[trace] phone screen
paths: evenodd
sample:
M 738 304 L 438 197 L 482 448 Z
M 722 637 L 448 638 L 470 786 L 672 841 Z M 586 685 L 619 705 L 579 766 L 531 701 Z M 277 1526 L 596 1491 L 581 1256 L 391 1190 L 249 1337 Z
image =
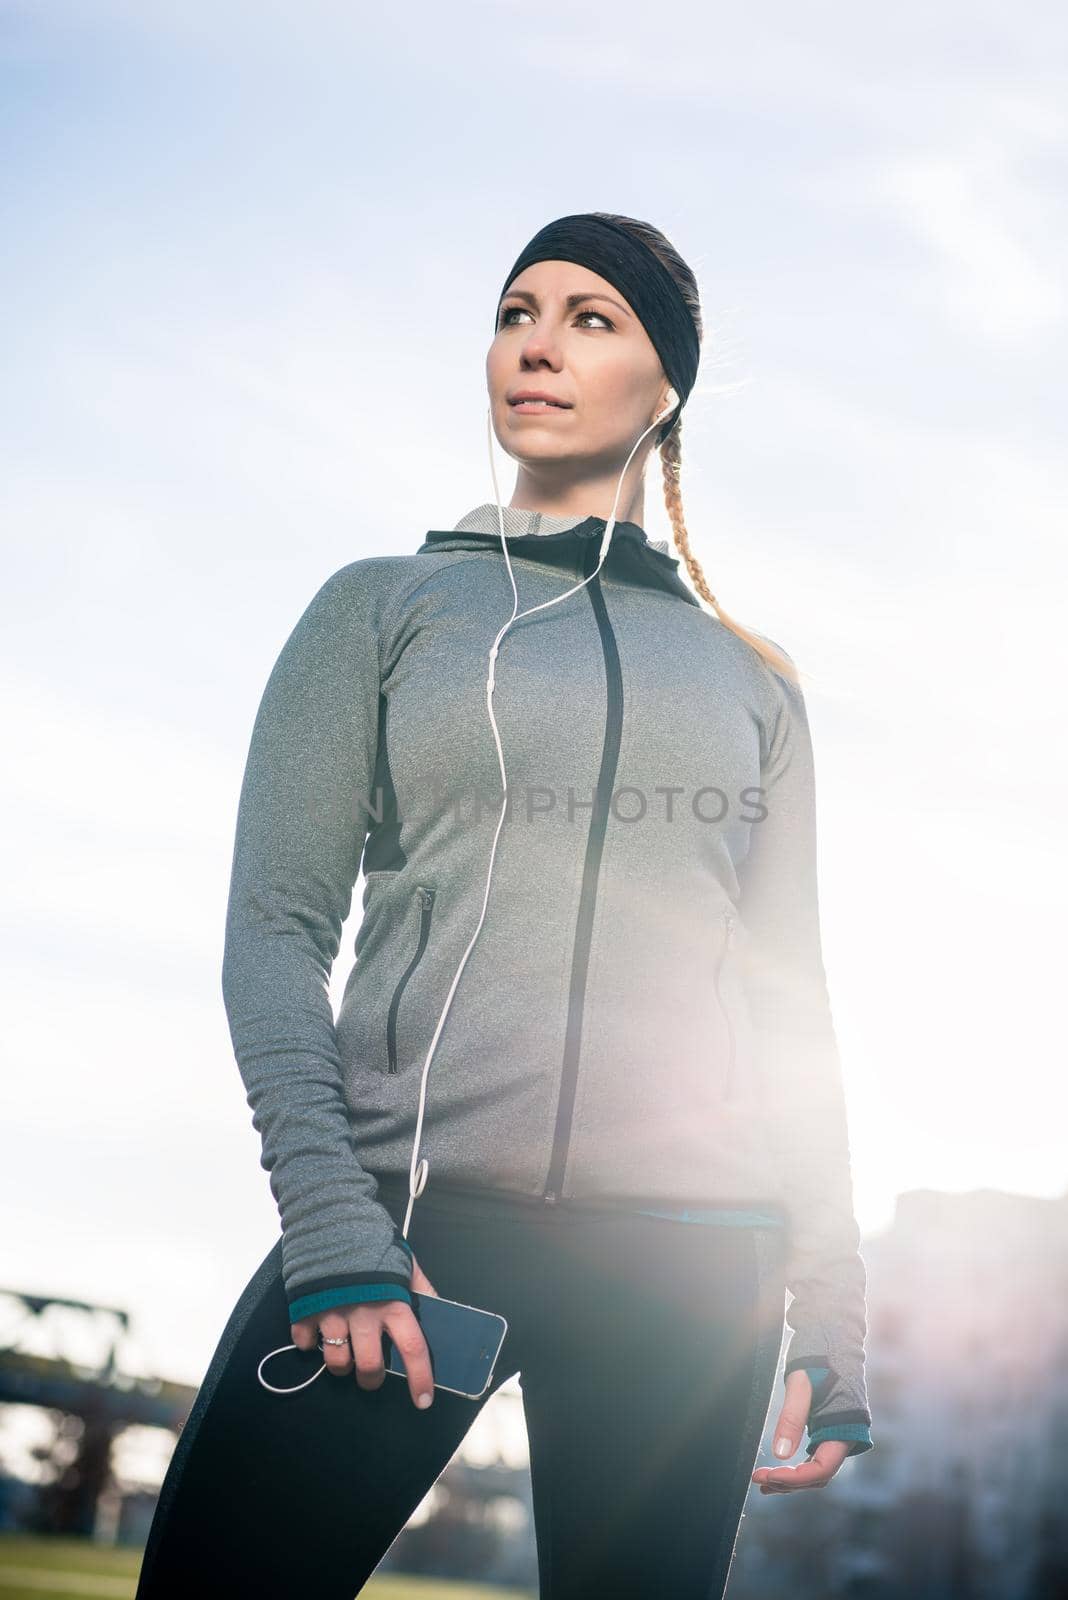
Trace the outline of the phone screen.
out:
M 475 1398 L 482 1394 L 491 1382 L 494 1368 L 509 1324 L 503 1316 L 445 1298 L 412 1291 L 412 1309 L 419 1323 L 428 1347 L 435 1386 Z M 408 1377 L 403 1358 L 388 1334 L 384 1334 L 387 1373 Z

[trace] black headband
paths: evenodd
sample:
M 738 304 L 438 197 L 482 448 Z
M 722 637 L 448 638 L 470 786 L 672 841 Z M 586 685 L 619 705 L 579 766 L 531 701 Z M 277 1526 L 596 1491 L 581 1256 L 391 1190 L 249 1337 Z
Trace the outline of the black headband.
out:
M 498 301 L 494 327 L 496 332 L 501 303 L 514 279 L 528 266 L 541 260 L 567 260 L 586 266 L 618 288 L 639 318 L 660 358 L 664 370 L 680 398 L 679 405 L 658 434 L 658 444 L 671 432 L 696 379 L 701 348 L 694 319 L 673 276 L 654 253 L 622 226 L 592 213 L 567 215 L 547 224 L 532 238 L 514 263 Z

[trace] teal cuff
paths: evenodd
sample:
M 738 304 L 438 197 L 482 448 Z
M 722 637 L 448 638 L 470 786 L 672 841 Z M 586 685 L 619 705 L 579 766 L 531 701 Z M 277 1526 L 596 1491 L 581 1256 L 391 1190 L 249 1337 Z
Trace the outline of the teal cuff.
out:
M 319 1314 L 334 1307 L 351 1303 L 400 1299 L 411 1305 L 411 1295 L 408 1289 L 397 1283 L 364 1284 L 336 1287 L 300 1297 L 289 1305 L 288 1311 L 291 1324 L 308 1317 Z
M 869 1425 L 861 1422 L 821 1428 L 810 1434 L 805 1454 L 810 1458 L 818 1446 L 827 1440 L 837 1440 L 850 1443 L 851 1447 L 846 1457 L 864 1453 L 874 1447 Z

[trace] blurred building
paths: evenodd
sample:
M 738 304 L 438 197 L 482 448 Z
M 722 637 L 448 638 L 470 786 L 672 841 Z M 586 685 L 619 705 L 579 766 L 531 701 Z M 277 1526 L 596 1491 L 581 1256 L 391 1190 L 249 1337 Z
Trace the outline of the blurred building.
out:
M 891 1227 L 861 1244 L 869 1279 L 868 1371 L 875 1449 L 845 1462 L 827 1490 L 772 1498 L 751 1492 L 732 1581 L 732 1600 L 809 1593 L 828 1600 L 1060 1600 L 1068 1596 L 1068 1500 L 1056 1444 L 1068 1416 L 1068 1194 L 1048 1200 L 983 1189 L 957 1195 L 920 1189 L 900 1195 Z M 779 1377 L 760 1459 L 771 1464 L 770 1435 L 783 1393 Z

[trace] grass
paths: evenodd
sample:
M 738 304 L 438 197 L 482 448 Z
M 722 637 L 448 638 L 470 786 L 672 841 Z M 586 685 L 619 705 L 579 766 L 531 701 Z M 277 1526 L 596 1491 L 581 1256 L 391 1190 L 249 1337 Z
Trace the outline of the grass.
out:
M 132 1600 L 141 1563 L 141 1551 L 98 1545 L 86 1540 L 0 1533 L 0 1600 L 112 1600 Z M 370 1600 L 532 1600 L 529 1590 L 501 1589 L 476 1584 L 394 1574 L 373 1577 L 360 1593 Z

